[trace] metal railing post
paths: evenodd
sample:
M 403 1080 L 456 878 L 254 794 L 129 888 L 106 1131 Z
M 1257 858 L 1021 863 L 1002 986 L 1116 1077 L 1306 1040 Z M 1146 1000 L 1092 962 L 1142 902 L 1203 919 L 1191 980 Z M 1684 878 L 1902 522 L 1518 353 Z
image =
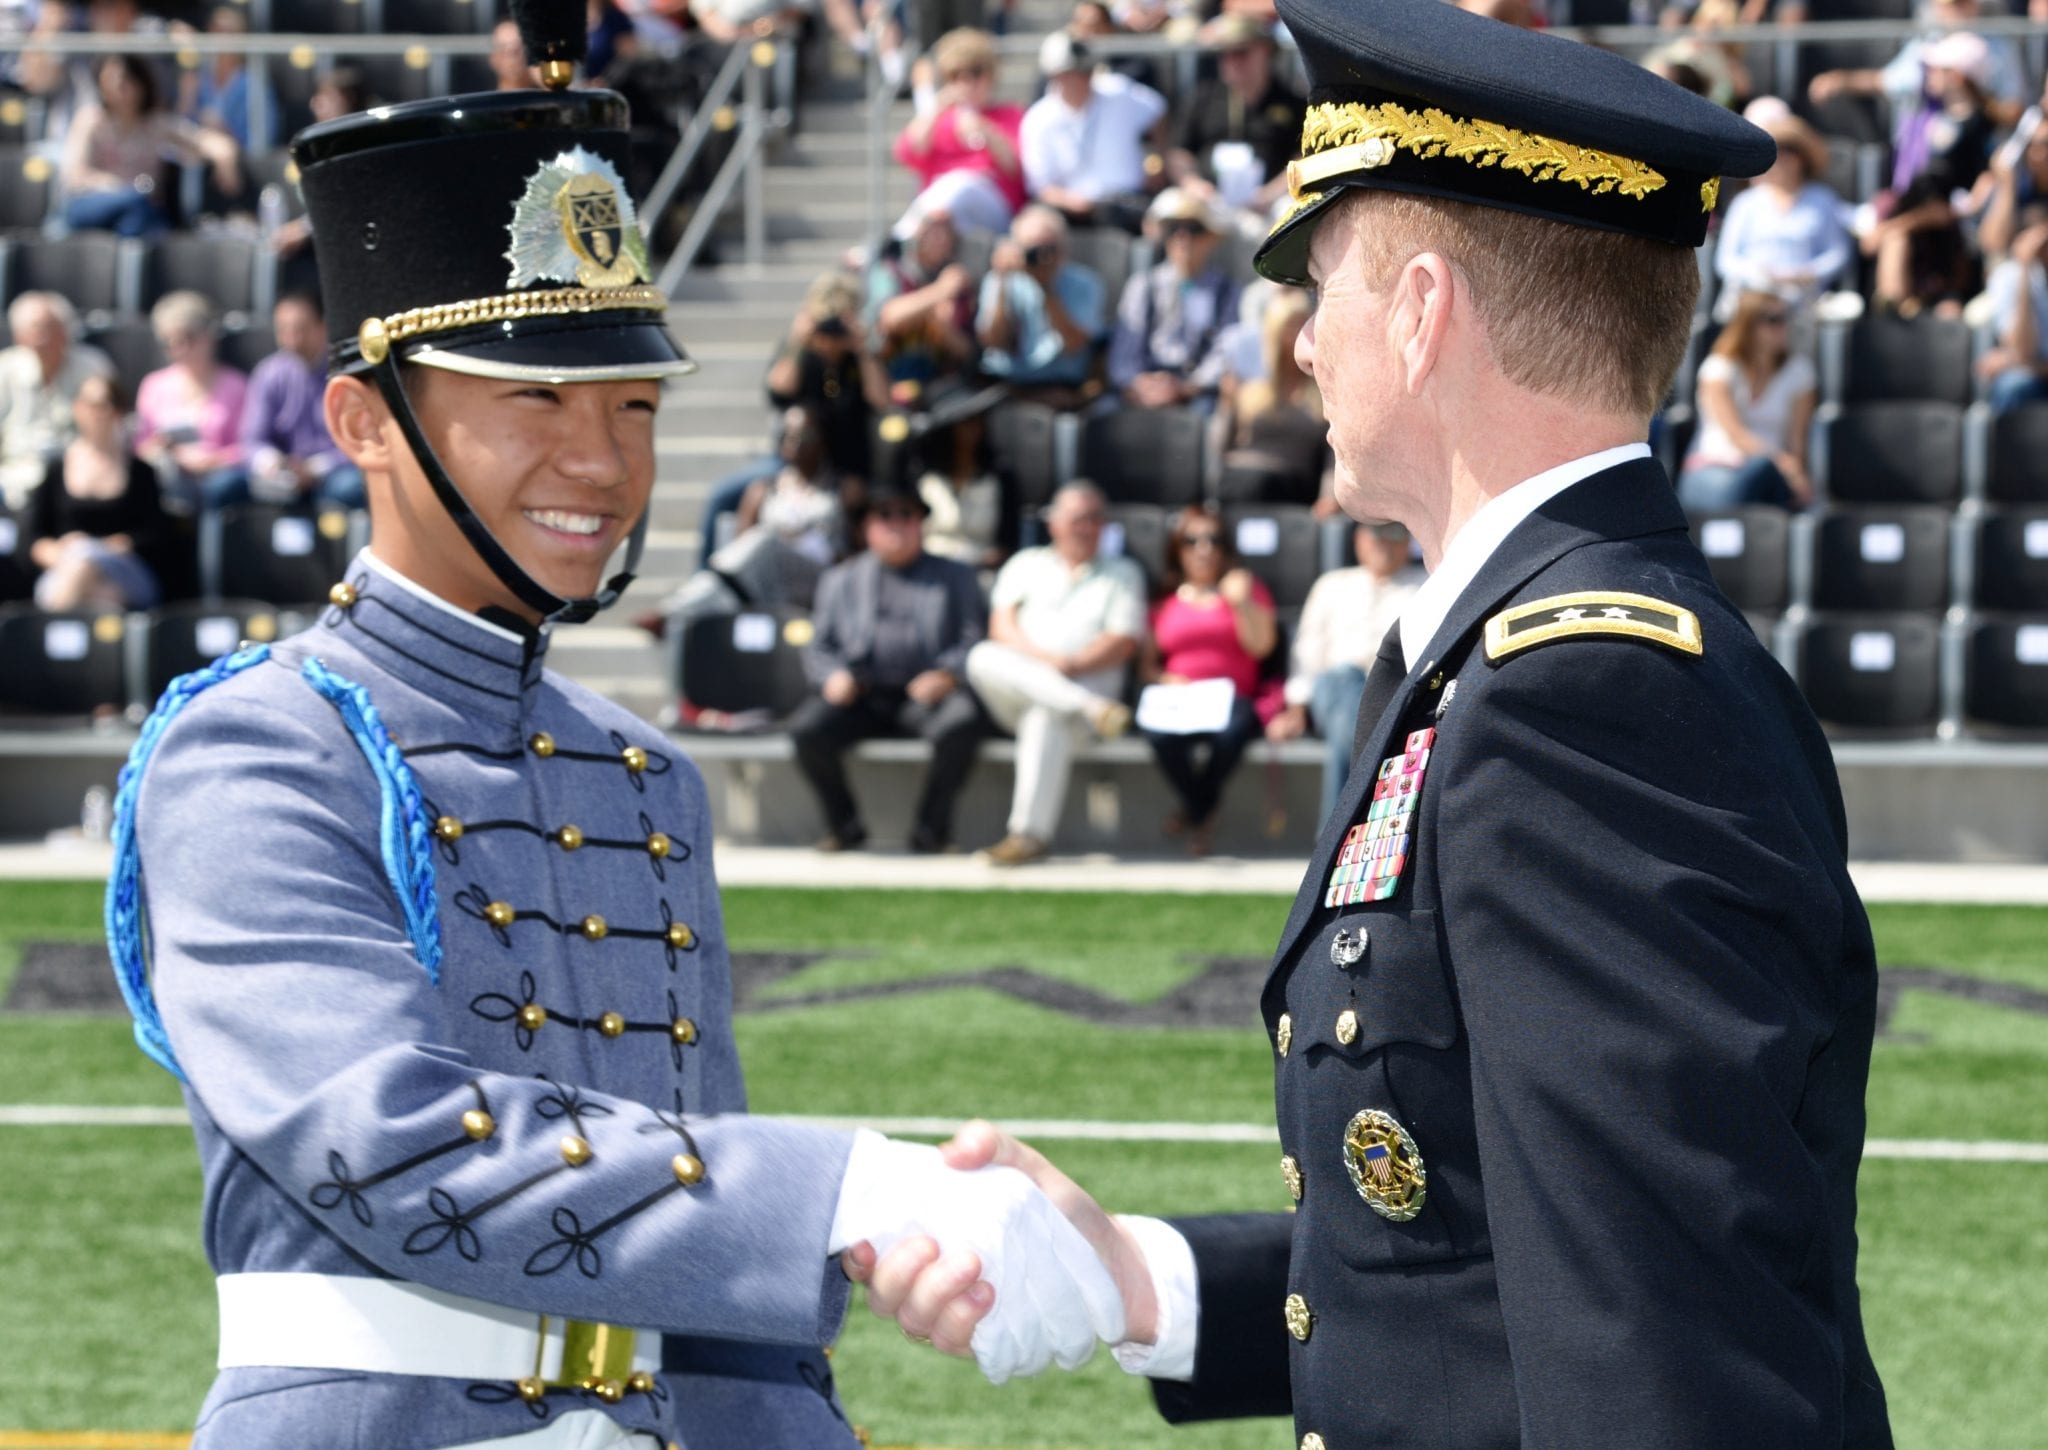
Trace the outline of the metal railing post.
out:
M 749 273 L 757 276 L 765 260 L 766 240 L 765 187 L 764 182 L 765 152 L 764 142 L 768 126 L 766 99 L 769 76 L 778 58 L 778 42 L 764 38 L 753 45 L 743 87 L 743 139 L 745 155 L 742 196 L 745 265 Z

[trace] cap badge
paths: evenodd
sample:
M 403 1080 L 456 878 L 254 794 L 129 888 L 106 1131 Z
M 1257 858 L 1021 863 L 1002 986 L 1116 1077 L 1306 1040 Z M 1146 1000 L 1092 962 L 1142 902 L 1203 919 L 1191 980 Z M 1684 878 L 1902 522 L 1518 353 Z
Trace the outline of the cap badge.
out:
M 594 290 L 621 289 L 647 280 L 651 270 L 637 217 L 622 178 L 609 162 L 580 146 L 557 155 L 529 179 L 509 227 L 511 245 L 505 255 L 512 267 L 507 289 L 515 291 L 539 282 L 571 283 Z
M 1377 1213 L 1393 1222 L 1406 1222 L 1418 1216 L 1426 1199 L 1426 1173 L 1419 1150 L 1407 1130 L 1390 1115 L 1378 1110 L 1364 1110 L 1355 1115 L 1346 1128 L 1343 1141 L 1343 1154 L 1348 1174 L 1364 1201 Z

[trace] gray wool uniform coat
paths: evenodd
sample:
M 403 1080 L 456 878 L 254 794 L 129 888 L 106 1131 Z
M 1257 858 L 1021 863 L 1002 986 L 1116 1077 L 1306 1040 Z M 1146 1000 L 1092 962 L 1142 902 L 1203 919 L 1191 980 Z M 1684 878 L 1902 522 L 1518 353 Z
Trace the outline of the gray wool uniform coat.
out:
M 731 1026 L 729 967 L 701 776 L 658 730 L 541 667 L 546 637 L 501 629 L 419 593 L 364 557 L 347 571 L 355 599 L 187 704 L 146 764 L 134 808 L 157 1003 L 181 1071 L 204 1171 L 204 1245 L 216 1273 L 292 1272 L 394 1278 L 521 1311 L 653 1329 L 664 1334 L 664 1373 L 610 1405 L 589 1389 L 559 1388 L 530 1403 L 516 1392 L 521 1365 L 481 1381 L 316 1369 L 233 1368 L 222 1371 L 199 1417 L 197 1447 L 441 1447 L 531 1431 L 572 1410 L 600 1410 L 667 1445 L 852 1446 L 820 1348 L 837 1332 L 849 1291 L 826 1245 L 850 1141 L 844 1134 L 749 1116 Z M 416 779 L 443 954 L 436 981 L 416 948 L 379 839 L 384 792 L 338 708 L 301 675 L 309 656 L 364 690 Z M 701 1182 L 675 1168 L 683 1154 L 702 1162 Z

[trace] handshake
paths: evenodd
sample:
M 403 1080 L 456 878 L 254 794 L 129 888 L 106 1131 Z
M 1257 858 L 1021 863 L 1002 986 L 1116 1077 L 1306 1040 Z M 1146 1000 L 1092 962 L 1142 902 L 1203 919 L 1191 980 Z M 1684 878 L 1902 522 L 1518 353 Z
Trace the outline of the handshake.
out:
M 1038 1153 L 981 1121 L 966 1124 L 942 1149 L 904 1143 L 863 1131 L 856 1140 L 833 1224 L 831 1250 L 840 1253 L 847 1277 L 865 1284 L 875 1313 L 896 1320 L 907 1336 L 959 1357 L 971 1353 L 991 1383 L 1041 1372 L 1050 1364 L 1076 1369 L 1092 1355 L 1098 1342 L 1149 1344 L 1157 1332 L 1158 1307 L 1146 1258 L 1134 1234 Z

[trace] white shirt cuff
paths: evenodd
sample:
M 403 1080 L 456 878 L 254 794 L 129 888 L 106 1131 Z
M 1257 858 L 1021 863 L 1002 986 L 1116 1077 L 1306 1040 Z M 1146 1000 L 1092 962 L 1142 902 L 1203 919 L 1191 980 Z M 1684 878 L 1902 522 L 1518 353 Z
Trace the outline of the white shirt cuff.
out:
M 1199 1312 L 1197 1275 L 1191 1246 L 1175 1228 L 1156 1218 L 1121 1214 L 1117 1219 L 1137 1240 L 1150 1271 L 1158 1308 L 1157 1337 L 1153 1344 L 1122 1343 L 1113 1347 L 1114 1358 L 1127 1373 L 1154 1379 L 1188 1381 L 1194 1377 Z

